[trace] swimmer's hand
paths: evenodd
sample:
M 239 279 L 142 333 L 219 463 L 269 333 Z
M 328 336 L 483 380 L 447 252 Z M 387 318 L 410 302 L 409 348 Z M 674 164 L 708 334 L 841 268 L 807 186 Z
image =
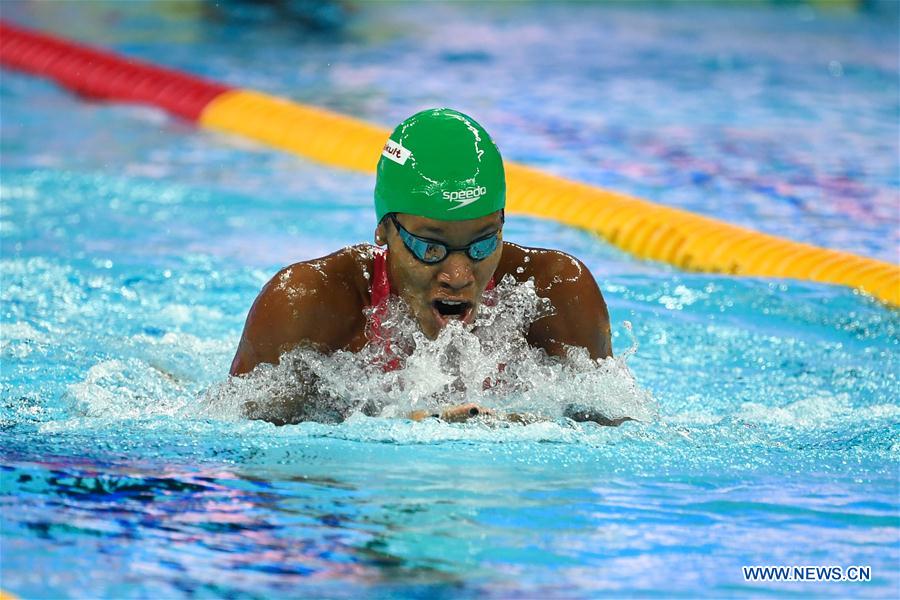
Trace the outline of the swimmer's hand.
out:
M 611 418 L 604 415 L 595 409 L 586 406 L 571 404 L 566 406 L 562 415 L 577 422 L 593 422 L 603 426 L 618 426 L 625 422 L 635 420 L 629 417 Z
M 409 418 L 415 421 L 421 421 L 427 418 L 436 418 L 451 423 L 462 423 L 479 416 L 496 416 L 494 411 L 472 403 L 461 405 L 453 406 L 440 413 L 430 413 L 426 411 L 415 411 L 409 414 Z M 625 422 L 635 420 L 629 417 L 611 418 L 590 407 L 580 405 L 570 404 L 564 408 L 563 416 L 578 422 L 593 422 L 603 426 L 618 426 Z M 526 413 L 509 413 L 501 418 L 511 423 L 523 425 L 528 425 L 547 420 L 548 419 Z
M 463 405 L 453 406 L 439 413 L 429 413 L 426 411 L 415 411 L 410 414 L 409 418 L 415 421 L 420 421 L 426 418 L 433 417 L 451 423 L 460 423 L 465 422 L 472 418 L 482 415 L 492 416 L 494 413 L 489 409 L 477 405 L 473 403 L 469 403 Z

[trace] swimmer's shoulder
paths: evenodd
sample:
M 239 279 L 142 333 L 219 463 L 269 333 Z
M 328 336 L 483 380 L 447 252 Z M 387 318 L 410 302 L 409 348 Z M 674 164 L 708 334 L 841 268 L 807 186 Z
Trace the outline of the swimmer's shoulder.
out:
M 345 348 L 354 343 L 364 330 L 365 316 L 362 310 L 369 304 L 368 280 L 371 276 L 371 246 L 361 245 L 344 248 L 324 257 L 294 263 L 281 269 L 265 284 L 249 312 L 244 334 L 250 343 L 265 347 L 266 362 L 271 362 L 286 350 L 299 344 L 308 344 L 329 351 Z
M 538 290 L 570 285 L 596 285 L 594 278 L 587 267 L 577 258 L 559 250 L 527 247 L 504 241 L 503 254 L 495 276 L 499 280 L 508 273 L 517 281 L 522 282 L 533 279 Z
M 373 247 L 365 243 L 346 247 L 326 256 L 294 263 L 281 269 L 263 288 L 263 294 L 269 294 L 276 302 L 288 304 L 316 302 L 323 302 L 334 305 L 331 296 L 340 296 L 339 306 L 359 304 L 360 308 L 368 304 L 369 292 L 369 282 L 371 278 Z
M 612 355 L 608 310 L 601 292 L 591 272 L 579 259 L 559 250 L 526 247 L 504 242 L 503 254 L 494 278 L 498 281 L 509 274 L 518 282 L 534 280 L 536 294 L 549 300 L 554 309 L 553 313 L 536 320 L 529 329 L 527 335 L 529 343 L 533 346 L 542 348 L 553 356 L 566 356 L 568 346 L 586 348 L 592 358 L 603 358 Z

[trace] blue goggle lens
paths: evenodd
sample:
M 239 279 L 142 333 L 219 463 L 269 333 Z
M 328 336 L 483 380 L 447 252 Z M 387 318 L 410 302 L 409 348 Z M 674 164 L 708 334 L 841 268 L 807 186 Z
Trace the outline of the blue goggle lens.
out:
M 433 264 L 441 262 L 453 251 L 464 251 L 473 261 L 481 261 L 491 255 L 498 247 L 500 240 L 500 230 L 489 236 L 475 241 L 466 246 L 458 248 L 451 248 L 442 243 L 413 235 L 398 222 L 395 216 L 390 216 L 400 236 L 408 250 L 419 260 L 428 264 Z

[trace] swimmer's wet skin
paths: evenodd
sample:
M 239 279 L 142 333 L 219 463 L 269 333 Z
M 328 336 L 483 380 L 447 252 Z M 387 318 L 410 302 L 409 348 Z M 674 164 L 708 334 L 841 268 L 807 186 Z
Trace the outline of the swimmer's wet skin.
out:
M 518 282 L 534 281 L 536 292 L 551 303 L 553 313 L 534 320 L 524 334 L 529 345 L 564 360 L 570 348 L 585 349 L 593 360 L 612 356 L 609 319 L 604 299 L 591 273 L 580 261 L 560 251 L 524 247 L 502 240 L 506 186 L 502 157 L 488 133 L 469 116 L 450 109 L 432 109 L 415 114 L 399 125 L 386 141 L 378 165 L 374 196 L 377 221 L 374 246 L 363 244 L 347 247 L 323 258 L 297 263 L 280 271 L 264 287 L 251 308 L 230 372 L 234 377 L 249 373 L 262 363 L 278 364 L 282 354 L 303 345 L 328 353 L 339 351 L 358 352 L 370 344 L 381 344 L 378 307 L 391 295 L 399 296 L 409 308 L 421 332 L 431 341 L 452 321 L 473 325 L 486 289 L 507 276 Z M 494 414 L 489 409 L 472 404 L 448 407 L 438 414 L 419 412 L 408 415 L 417 420 L 434 416 L 453 423 Z M 626 419 L 610 420 L 592 410 L 569 406 L 564 416 L 577 420 L 616 426 Z M 252 410 L 249 416 L 282 424 L 305 420 L 300 407 L 292 414 L 267 415 L 264 410 Z M 385 369 L 398 368 L 397 357 L 385 362 Z M 526 416 L 509 415 L 510 421 L 527 422 Z M 301 407 L 303 397 L 288 403 Z

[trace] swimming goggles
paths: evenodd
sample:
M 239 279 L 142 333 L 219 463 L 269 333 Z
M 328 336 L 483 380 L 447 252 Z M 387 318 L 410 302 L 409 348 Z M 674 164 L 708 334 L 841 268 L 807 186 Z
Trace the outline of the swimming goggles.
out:
M 411 233 L 399 223 L 394 213 L 390 213 L 390 217 L 407 249 L 420 261 L 427 264 L 436 264 L 442 261 L 452 252 L 458 251 L 463 252 L 474 261 L 481 261 L 491 255 L 497 248 L 501 240 L 502 229 L 476 240 L 465 246 L 452 248 L 441 242 L 417 236 Z

